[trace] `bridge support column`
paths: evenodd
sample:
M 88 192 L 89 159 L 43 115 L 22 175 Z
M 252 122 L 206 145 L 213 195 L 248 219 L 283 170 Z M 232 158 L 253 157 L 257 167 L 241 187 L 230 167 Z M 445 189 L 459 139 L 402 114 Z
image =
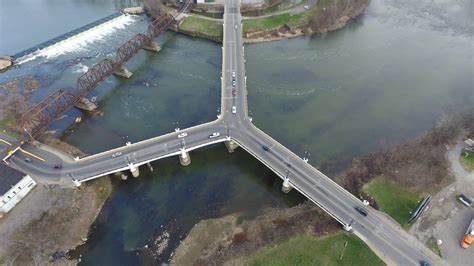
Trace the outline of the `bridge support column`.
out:
M 133 75 L 130 71 L 123 67 L 120 67 L 116 70 L 115 70 L 113 74 L 118 76 L 123 77 L 128 79 L 129 78 Z
M 179 158 L 181 165 L 186 166 L 190 164 L 191 162 L 191 160 L 189 154 L 185 149 L 181 149 L 181 153 L 179 157 Z
M 77 187 L 81 186 L 81 183 L 76 179 L 74 179 L 72 180 L 75 186 Z
M 282 189 L 283 192 L 286 193 L 290 192 L 292 188 L 288 178 L 285 178 L 283 182 Z
M 90 112 L 91 112 L 97 109 L 98 107 L 98 105 L 94 102 L 91 101 L 86 98 L 81 98 L 80 101 L 74 106 L 76 107 L 83 110 Z
M 231 140 L 229 140 L 224 142 L 226 147 L 227 148 L 229 153 L 233 153 L 238 146 L 239 148 L 238 144 Z
M 137 167 L 132 163 L 130 163 L 129 166 L 130 172 L 131 172 L 133 177 L 138 177 L 139 175 L 139 168 Z
M 161 49 L 162 48 L 158 46 L 156 42 L 151 42 L 151 43 L 147 45 L 142 49 L 144 49 L 148 51 L 150 51 L 158 53 Z

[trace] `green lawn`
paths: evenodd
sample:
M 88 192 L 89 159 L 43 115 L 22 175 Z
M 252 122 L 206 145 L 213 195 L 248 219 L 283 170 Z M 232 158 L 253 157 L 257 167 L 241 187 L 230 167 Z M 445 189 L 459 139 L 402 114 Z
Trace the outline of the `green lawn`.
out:
M 186 31 L 197 32 L 204 33 L 212 37 L 222 38 L 223 31 L 223 27 L 222 22 L 214 20 L 207 19 L 196 16 L 190 15 L 180 24 L 179 28 Z
M 392 181 L 387 177 L 379 176 L 364 186 L 363 190 L 368 194 L 374 198 L 378 205 L 379 209 L 387 213 L 397 221 L 405 228 L 409 228 L 409 224 L 407 223 L 411 215 L 410 212 L 414 210 L 418 203 L 422 198 L 422 194 L 411 192 Z
M 300 25 L 308 23 L 308 18 L 305 13 L 293 15 L 286 13 L 278 15 L 257 19 L 251 19 L 243 21 L 243 30 L 244 32 L 261 30 L 270 29 L 276 28 L 285 25 L 283 24 L 294 25 Z
M 17 122 L 13 115 L 8 115 L 1 119 L 0 120 L 0 132 L 2 132 L 2 133 L 10 136 L 15 138 L 17 137 L 15 133 L 14 133 L 9 129 L 14 128 L 17 126 Z
M 463 150 L 461 154 L 460 161 L 463 166 L 466 170 L 473 171 L 474 171 L 474 152 L 470 152 L 465 150 Z
M 431 237 L 432 238 L 429 238 L 427 242 L 427 246 L 436 254 L 437 254 L 441 257 L 442 257 L 440 248 L 439 247 L 435 238 Z
M 284 266 L 289 265 L 370 265 L 384 265 L 383 261 L 372 252 L 366 244 L 354 236 L 343 233 L 339 233 L 330 236 L 319 238 L 307 235 L 301 235 L 274 247 L 264 249 L 259 251 L 247 261 L 246 265 L 280 265 Z
M 311 18 L 324 10 L 322 9 L 332 3 L 332 0 L 321 0 L 319 4 L 314 6 L 309 10 L 305 12 L 293 15 L 286 13 L 269 17 L 243 20 L 243 29 L 244 33 L 246 32 L 263 30 L 276 28 L 282 26 L 286 24 L 290 26 L 302 26 L 308 24 Z

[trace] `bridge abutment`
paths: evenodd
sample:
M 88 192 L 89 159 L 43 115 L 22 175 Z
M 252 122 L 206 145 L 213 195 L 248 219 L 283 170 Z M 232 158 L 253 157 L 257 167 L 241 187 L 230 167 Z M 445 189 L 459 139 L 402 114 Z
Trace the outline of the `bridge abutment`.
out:
M 115 70 L 113 74 L 117 76 L 123 77 L 128 79 L 129 78 L 134 74 L 127 69 L 123 67 L 120 67 L 116 70 Z
M 186 166 L 190 164 L 191 163 L 191 159 L 189 154 L 190 153 L 185 150 L 186 149 L 181 149 L 181 153 L 179 157 L 179 158 L 181 165 Z
M 289 179 L 287 178 L 285 178 L 282 185 L 282 191 L 285 193 L 287 193 L 291 191 L 292 189 L 292 187 L 290 183 L 289 184 Z
M 231 140 L 224 142 L 226 147 L 227 148 L 229 153 L 233 153 L 235 150 L 235 149 L 239 147 L 238 144 Z
M 133 177 L 138 177 L 139 175 L 139 168 L 132 163 L 130 163 L 129 166 L 130 172 L 131 172 Z
M 86 111 L 91 112 L 97 109 L 98 107 L 98 105 L 94 102 L 93 102 L 86 98 L 81 98 L 79 102 L 75 105 L 75 107 Z
M 142 49 L 149 51 L 158 53 L 161 49 L 161 47 L 155 42 L 151 42 L 151 43 L 143 47 L 145 48 Z

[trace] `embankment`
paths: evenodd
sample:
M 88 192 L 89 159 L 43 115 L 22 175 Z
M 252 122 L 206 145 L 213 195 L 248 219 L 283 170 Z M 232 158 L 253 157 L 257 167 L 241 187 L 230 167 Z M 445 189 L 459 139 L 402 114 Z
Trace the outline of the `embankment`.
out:
M 38 184 L 34 190 L 8 214 L 0 220 L 0 233 L 2 241 L 0 241 L 0 265 L 45 265 L 52 262 L 64 264 L 72 264 L 67 259 L 67 252 L 84 242 L 87 238 L 91 226 L 95 220 L 105 202 L 112 192 L 112 186 L 110 178 L 104 177 L 87 183 L 78 188 L 67 188 Z M 48 144 L 65 152 L 74 154 L 81 153 L 78 149 L 56 139 L 49 139 Z

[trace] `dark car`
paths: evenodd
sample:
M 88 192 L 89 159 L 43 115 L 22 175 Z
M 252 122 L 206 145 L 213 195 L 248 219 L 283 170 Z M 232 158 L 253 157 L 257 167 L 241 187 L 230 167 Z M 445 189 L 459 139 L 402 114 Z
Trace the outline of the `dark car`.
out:
M 365 216 L 369 215 L 368 214 L 367 210 L 361 207 L 357 206 L 356 205 L 355 210 L 361 214 L 361 215 Z
M 54 169 L 62 169 L 62 165 L 56 165 L 55 164 Z
M 420 261 L 420 266 L 431 266 L 431 264 L 425 261 Z
M 262 146 L 263 150 L 268 151 L 269 151 L 269 148 L 266 146 Z

